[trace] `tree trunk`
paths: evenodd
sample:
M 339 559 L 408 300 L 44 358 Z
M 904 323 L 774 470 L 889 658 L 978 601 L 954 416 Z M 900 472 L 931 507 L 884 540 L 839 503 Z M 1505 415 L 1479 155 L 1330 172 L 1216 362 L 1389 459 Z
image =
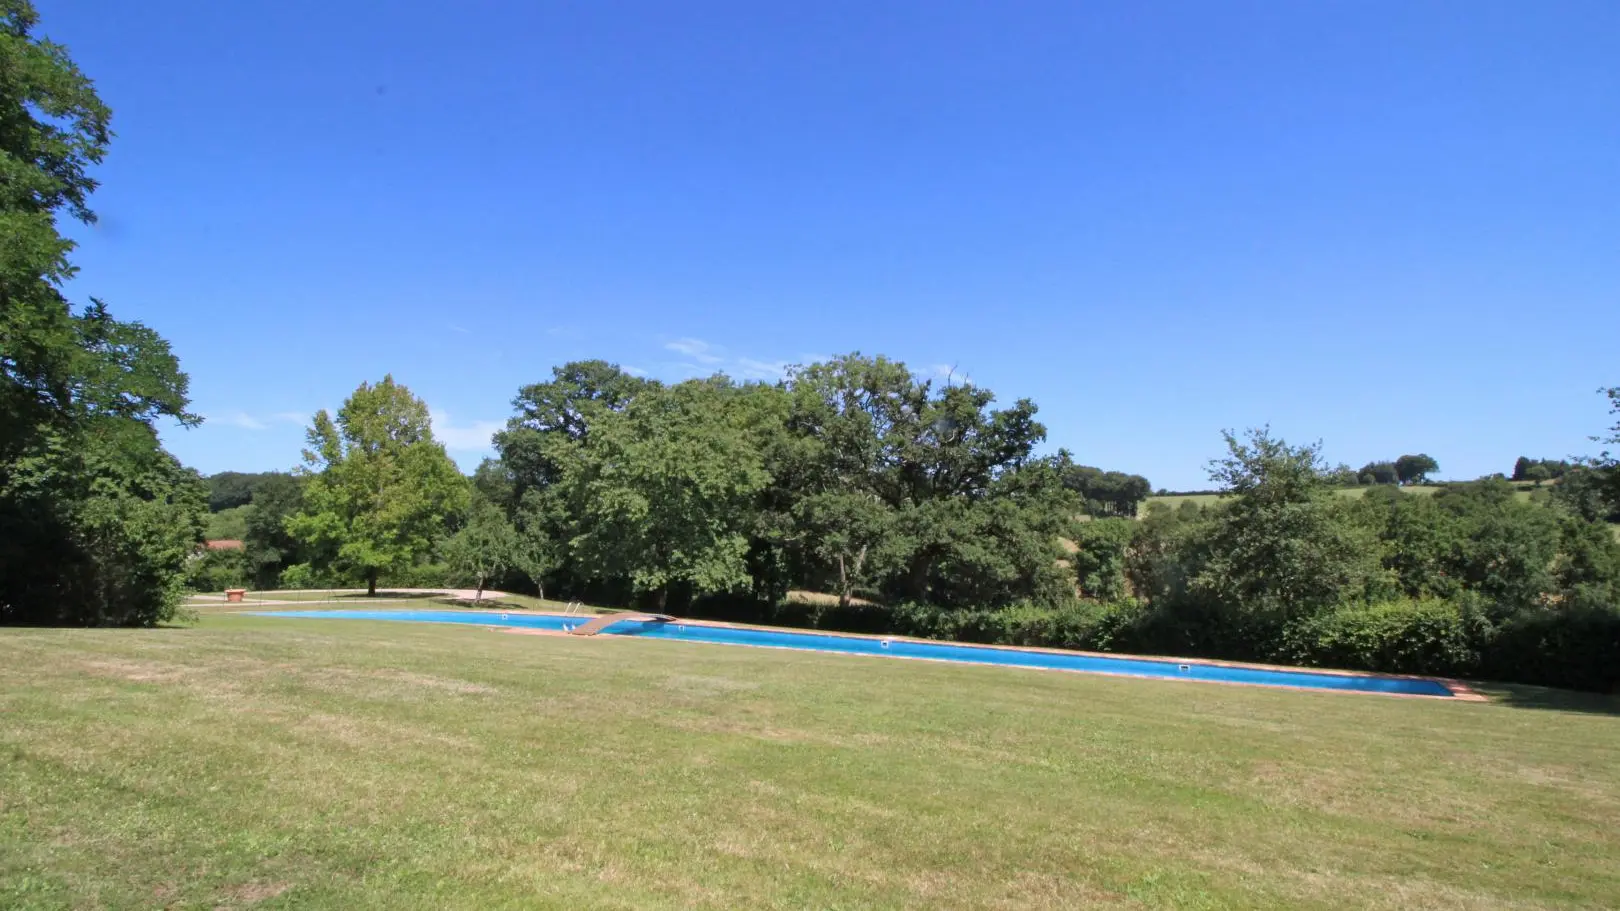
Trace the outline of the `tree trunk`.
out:
M 664 586 L 656 591 L 654 599 L 654 607 L 657 612 L 662 613 L 665 609 L 668 597 L 668 587 Z
M 478 577 L 475 599 L 475 604 L 481 603 L 481 600 L 485 585 L 485 577 L 481 573 Z
M 376 594 L 378 570 L 374 569 L 367 569 L 368 597 L 374 597 Z
M 841 553 L 838 558 L 840 582 L 840 591 L 839 606 L 841 610 L 847 610 L 851 603 L 855 580 L 861 574 L 868 551 L 868 547 L 863 545 L 854 557 L 853 575 L 846 568 L 846 561 Z

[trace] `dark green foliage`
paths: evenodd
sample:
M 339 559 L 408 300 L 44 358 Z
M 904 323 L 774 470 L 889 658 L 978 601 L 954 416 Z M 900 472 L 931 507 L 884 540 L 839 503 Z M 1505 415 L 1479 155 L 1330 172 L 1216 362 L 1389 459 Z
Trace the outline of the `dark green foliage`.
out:
M 1522 456 L 1516 460 L 1511 477 L 1512 481 L 1536 481 L 1540 482 L 1559 479 L 1577 466 L 1566 460 L 1543 459 L 1537 460 Z
M 1345 488 L 1362 485 L 1361 474 L 1347 464 L 1341 463 L 1325 472 L 1325 478 L 1332 487 Z
M 418 565 L 430 561 L 450 522 L 466 505 L 469 485 L 432 434 L 427 407 L 405 387 L 387 376 L 377 384 L 362 383 L 333 417 L 323 409 L 307 432 L 305 478 L 299 510 L 285 519 L 285 527 L 319 571 L 365 581 L 371 594 L 381 580 L 410 576 Z M 442 568 L 434 574 L 443 580 Z
M 159 448 L 148 426 L 115 418 L 97 422 L 105 433 L 48 434 L 30 456 L 8 466 L 4 494 L 0 501 L 0 622 L 81 625 L 144 625 L 172 618 L 181 592 L 183 565 L 200 540 L 204 492 L 196 477 Z
M 1124 569 L 1131 591 L 1138 597 L 1158 601 L 1178 601 L 1185 598 L 1192 579 L 1202 565 L 1203 549 L 1208 537 L 1206 519 L 1218 513 L 1220 508 L 1202 511 L 1194 504 L 1186 503 L 1176 510 L 1156 503 L 1150 505 L 1146 517 L 1138 524 L 1126 556 Z
M 1493 679 L 1606 693 L 1620 693 L 1620 613 L 1611 603 L 1573 603 L 1554 610 L 1530 610 L 1515 614 L 1500 624 L 1481 659 L 1480 676 Z
M 1056 464 L 1031 458 L 1034 446 L 1045 436 L 1033 403 L 1023 399 L 1004 409 L 993 409 L 994 393 L 966 383 L 937 388 L 896 362 L 854 354 L 797 370 L 786 384 L 792 403 L 776 487 L 769 495 L 778 504 L 828 492 L 870 500 L 877 513 L 846 513 L 852 522 L 879 522 L 889 530 L 880 554 L 872 555 L 884 571 L 871 585 L 887 599 L 959 605 L 1001 604 L 1019 599 L 1061 597 L 1067 586 L 1058 568 L 1058 537 L 1069 526 L 1075 503 Z M 829 553 L 800 548 L 796 562 L 828 572 Z M 847 567 L 856 550 L 842 555 Z M 859 551 L 858 535 L 847 539 Z
M 204 479 L 208 486 L 208 505 L 211 512 L 219 512 L 247 505 L 253 502 L 256 492 L 265 485 L 283 483 L 293 477 L 289 472 L 244 473 L 227 471 L 208 476 Z
M 1398 480 L 1400 484 L 1420 484 L 1426 482 L 1430 474 L 1439 471 L 1439 465 L 1437 461 L 1427 454 L 1417 454 L 1415 455 L 1404 455 L 1395 460 L 1395 467 Z
M 1610 449 L 1606 449 L 1588 463 L 1593 473 L 1592 481 L 1596 493 L 1606 505 L 1610 516 L 1620 516 L 1620 454 Z M 1603 435 L 1593 439 L 1607 446 L 1620 446 L 1620 419 Z M 1611 415 L 1620 417 L 1620 386 L 1601 390 L 1609 402 Z
M 1077 503 L 1054 464 L 1030 454 L 1045 433 L 1027 400 L 995 410 L 991 392 L 966 384 L 938 387 L 888 359 L 851 355 L 798 370 L 782 385 L 736 384 L 722 377 L 670 386 L 638 379 L 600 361 L 556 368 L 551 381 L 523 388 L 516 401 L 519 412 L 495 441 L 502 458 L 481 467 L 474 482 L 546 548 L 547 577 L 564 593 L 626 599 L 642 593 L 654 601 L 751 597 L 762 605 L 775 604 L 793 586 L 833 591 L 846 611 L 857 595 L 961 605 L 1002 604 L 1021 598 L 1064 598 L 1073 588 L 1061 569 L 1059 539 L 1071 525 Z
M 241 549 L 204 550 L 194 554 L 186 565 L 185 580 L 187 588 L 199 592 L 219 593 L 232 588 L 249 588 L 251 580 L 246 552 Z
M 1576 466 L 1563 476 L 1557 484 L 1551 487 L 1552 500 L 1588 522 L 1601 522 L 1620 523 L 1620 500 L 1614 499 L 1607 485 L 1611 470 L 1588 466 Z
M 1440 470 L 1438 462 L 1428 454 L 1406 454 L 1393 461 L 1381 460 L 1369 462 L 1357 471 L 1343 464 L 1332 470 L 1324 470 L 1323 474 L 1332 485 L 1340 487 L 1374 485 L 1417 484 L 1427 483 L 1428 476 Z
M 219 512 L 210 512 L 204 527 L 204 538 L 210 541 L 226 539 L 242 540 L 246 537 L 249 520 L 254 510 L 250 504 L 230 508 Z
M 1395 463 L 1390 461 L 1375 461 L 1364 465 L 1359 472 L 1359 479 L 1362 484 L 1396 484 L 1400 482 L 1400 476 Z
M 1333 495 L 1321 471 L 1317 446 L 1294 447 L 1262 430 L 1254 430 L 1243 440 L 1225 433 L 1229 456 L 1211 463 L 1210 475 L 1234 495 L 1212 519 L 1205 548 L 1207 555 L 1191 581 L 1189 597 L 1236 612 L 1269 613 L 1285 618 L 1364 596 L 1377 571 L 1377 553 L 1371 535 L 1349 518 L 1347 505 Z
M 1464 676 L 1474 675 L 1479 669 L 1482 645 L 1491 641 L 1491 623 L 1478 610 L 1447 600 L 1403 600 L 1369 605 L 1352 605 L 1321 612 L 1296 622 L 1283 631 L 1274 659 L 1301 665 L 1395 673 Z
M 1064 486 L 1078 496 L 1086 513 L 1095 517 L 1112 517 L 1135 518 L 1142 503 L 1151 495 L 1152 489 L 1150 482 L 1145 477 L 1074 464 L 1071 455 L 1065 450 L 1059 450 L 1057 462 Z
M 87 200 L 97 183 L 86 175 L 107 150 L 110 113 L 61 47 L 32 36 L 36 13 L 24 0 L 3 0 L 0 4 L 0 429 L 0 622 L 86 625 L 146 625 L 172 617 L 178 603 L 184 562 L 200 540 L 203 491 L 199 481 L 161 449 L 151 424 L 166 417 L 191 425 L 199 420 L 187 412 L 187 381 L 165 341 L 140 323 L 117 321 L 97 299 L 76 313 L 60 290 L 76 271 L 68 259 L 75 245 L 58 231 L 59 215 L 93 223 Z
M 245 556 L 253 588 L 272 589 L 280 586 L 280 575 L 284 569 L 300 561 L 302 554 L 297 541 L 287 529 L 287 519 L 299 512 L 303 501 L 303 478 L 281 472 L 263 475 L 253 491 L 251 506 L 246 515 Z
M 1098 519 L 1090 522 L 1078 523 L 1073 533 L 1074 552 L 1068 558 L 1074 570 L 1077 588 L 1083 597 L 1104 601 L 1113 601 L 1123 598 L 1127 592 L 1126 575 L 1126 553 L 1137 531 L 1136 524 L 1126 519 Z
M 752 506 L 769 481 L 755 434 L 758 398 L 720 378 L 646 390 L 617 410 L 604 410 L 575 437 L 550 440 L 561 471 L 554 487 L 568 508 L 567 538 L 576 571 L 587 580 L 626 580 L 635 594 L 648 596 L 656 608 L 664 608 L 672 589 L 696 595 L 746 590 L 750 584 L 747 562 Z

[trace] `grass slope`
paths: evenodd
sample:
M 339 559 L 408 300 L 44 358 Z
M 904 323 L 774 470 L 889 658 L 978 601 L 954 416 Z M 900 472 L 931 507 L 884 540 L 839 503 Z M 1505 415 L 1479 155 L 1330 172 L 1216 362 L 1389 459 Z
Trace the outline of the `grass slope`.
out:
M 1620 905 L 1620 705 L 1519 689 L 1492 705 L 1300 692 L 625 639 L 518 636 L 465 627 L 265 618 L 210 612 L 195 628 L 142 631 L 0 630 L 0 907 L 601 908 L 1608 908 Z
M 1181 495 L 1153 496 L 1146 499 L 1146 503 L 1162 502 L 1172 508 L 1177 508 L 1184 502 L 1191 501 L 1205 507 L 1221 500 L 1220 494 L 1187 494 Z M 1398 487 L 1404 493 L 1421 496 L 1431 496 L 1445 487 L 1439 485 L 1415 485 Z M 1361 498 L 1371 487 L 1335 488 L 1336 495 L 1351 498 Z M 1534 488 L 1533 485 L 1518 483 L 1514 492 L 1514 498 L 1523 501 L 1528 501 Z

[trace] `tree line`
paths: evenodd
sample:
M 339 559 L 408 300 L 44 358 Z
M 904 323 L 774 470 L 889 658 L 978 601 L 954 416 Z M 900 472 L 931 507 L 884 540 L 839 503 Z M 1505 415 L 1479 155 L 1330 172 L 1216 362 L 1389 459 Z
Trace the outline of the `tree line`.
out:
M 0 622 L 144 626 L 174 618 L 184 586 L 353 584 L 494 585 L 604 604 L 639 605 L 733 619 L 988 641 L 1466 675 L 1612 690 L 1620 683 L 1620 552 L 1608 523 L 1620 517 L 1620 423 L 1608 432 L 1600 455 L 1566 464 L 1523 459 L 1514 476 L 1558 481 L 1527 502 L 1501 477 L 1448 486 L 1428 498 L 1401 492 L 1439 469 L 1422 453 L 1353 469 L 1323 465 L 1318 447 L 1292 445 L 1263 430 L 1226 436 L 1227 455 L 1209 466 L 1221 500 L 1138 512 L 1151 487 L 1144 477 L 1078 464 L 1070 453 L 1039 454 L 1046 432 L 1027 398 L 1000 407 L 988 388 L 919 378 L 896 360 L 853 354 L 795 369 L 780 383 L 739 383 L 722 376 L 665 385 L 596 360 L 571 363 L 519 391 L 493 457 L 465 478 L 434 438 L 425 405 L 391 377 L 361 385 L 335 414 L 315 414 L 298 471 L 203 481 L 159 446 L 156 422 L 192 424 L 187 379 L 164 339 L 140 323 L 116 319 L 99 299 L 78 307 L 64 297 L 74 244 L 57 229 L 61 216 L 92 223 L 90 173 L 110 142 L 110 113 L 62 49 L 35 37 L 32 6 L 13 0 L 0 13 L 0 337 Z M 244 550 L 200 553 L 209 505 L 239 512 Z M 1374 487 L 1361 499 L 1330 495 L 1351 478 Z M 1610 409 L 1620 415 L 1620 389 L 1609 389 Z
M 1527 501 L 1501 476 L 1445 486 L 1428 497 L 1377 484 L 1359 499 L 1333 496 L 1341 478 L 1313 446 L 1293 446 L 1263 430 L 1226 437 L 1227 453 L 1209 472 L 1225 496 L 1211 506 L 1139 507 L 1151 488 L 1145 478 L 1077 464 L 1070 453 L 1037 454 L 1044 432 L 1028 399 L 998 409 L 993 392 L 970 384 L 937 384 L 886 358 L 853 354 L 795 369 L 780 384 L 738 383 L 722 376 L 665 385 L 599 361 L 573 362 L 519 391 L 493 457 L 464 482 L 432 437 L 424 405 L 391 379 L 361 387 L 336 417 L 316 415 L 298 504 L 281 500 L 279 525 L 261 520 L 241 559 L 279 558 L 270 568 L 300 585 L 360 579 L 491 585 L 583 600 L 742 620 L 1004 642 L 1497 677 L 1595 688 L 1613 680 L 1620 647 L 1620 546 L 1607 523 L 1620 503 L 1620 473 L 1609 453 L 1571 469 L 1545 494 Z
M 1079 514 L 1132 516 L 1151 488 L 1145 479 L 1077 464 L 1068 453 L 1035 455 L 1046 433 L 1027 399 L 996 409 L 990 391 L 967 384 L 937 384 L 886 358 L 851 355 L 797 369 L 782 384 L 738 383 L 722 376 L 667 385 L 595 360 L 559 366 L 548 381 L 523 387 L 514 401 L 516 413 L 494 440 L 497 453 L 464 484 L 432 435 L 422 403 L 390 378 L 362 386 L 335 416 L 318 414 L 310 431 L 298 508 L 260 503 L 256 492 L 244 560 L 255 572 L 302 580 L 418 578 L 441 570 L 568 597 L 662 608 L 715 599 L 771 604 L 797 589 L 831 592 L 845 608 L 859 597 L 953 606 L 1060 597 L 1072 587 L 1061 568 L 1063 533 Z M 271 512 L 280 514 L 282 538 L 272 541 Z

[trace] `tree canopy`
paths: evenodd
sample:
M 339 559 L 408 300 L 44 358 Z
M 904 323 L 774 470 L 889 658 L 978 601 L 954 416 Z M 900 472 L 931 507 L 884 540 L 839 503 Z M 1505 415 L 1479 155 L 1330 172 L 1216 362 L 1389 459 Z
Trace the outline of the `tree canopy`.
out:
M 334 417 L 324 410 L 317 413 L 307 433 L 308 449 L 304 452 L 306 482 L 300 511 L 286 519 L 287 530 L 307 549 L 313 566 L 363 580 L 372 594 L 382 573 L 401 570 L 430 555 L 443 536 L 450 518 L 466 507 L 468 493 L 467 482 L 432 435 L 427 406 L 388 375 L 378 384 L 361 384 Z
M 1410 454 L 1399 457 L 1395 463 L 1397 479 L 1402 484 L 1420 484 L 1425 482 L 1430 475 L 1441 470 L 1437 460 L 1426 454 Z
M 0 4 L 0 428 L 0 604 L 0 622 L 144 624 L 166 619 L 175 611 L 185 561 L 201 538 L 203 493 L 195 473 L 183 468 L 159 446 L 154 424 L 167 418 L 192 426 L 201 420 L 188 411 L 187 381 L 168 345 L 157 333 L 140 323 L 115 320 L 105 303 L 95 299 L 75 310 L 61 290 L 77 271 L 69 258 L 76 245 L 59 230 L 58 216 L 94 223 L 88 199 L 97 185 L 89 172 L 104 156 L 111 138 L 109 110 L 63 47 L 34 35 L 37 13 L 27 0 L 3 0 Z

